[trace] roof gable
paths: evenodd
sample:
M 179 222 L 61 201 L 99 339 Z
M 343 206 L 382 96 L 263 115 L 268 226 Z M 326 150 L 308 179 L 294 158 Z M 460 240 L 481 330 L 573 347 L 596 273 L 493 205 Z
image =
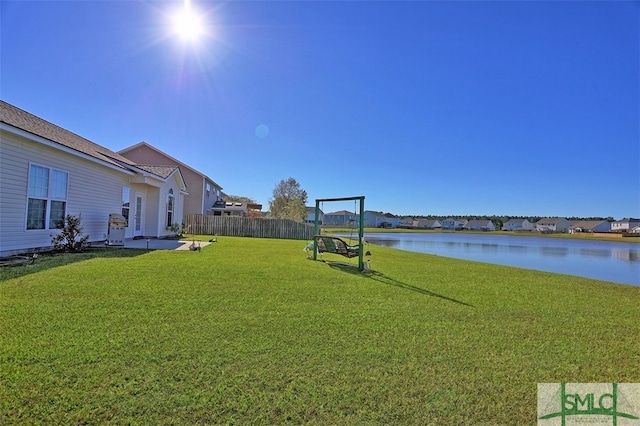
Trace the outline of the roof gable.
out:
M 591 229 L 595 228 L 603 224 L 604 223 L 609 223 L 608 221 L 602 220 L 581 220 L 579 221 L 571 222 L 571 226 L 574 228 Z
M 137 167 L 143 170 L 160 177 L 166 179 L 177 170 L 179 170 L 179 168 L 175 166 L 167 166 L 145 165 L 137 165 Z
M 136 144 L 118 151 L 120 155 L 126 156 L 127 153 L 141 148 L 153 151 L 158 154 L 170 160 L 175 163 L 180 167 L 190 170 L 195 173 L 201 176 L 205 179 L 211 182 L 216 186 L 222 189 L 222 187 L 206 175 L 190 166 L 177 159 L 157 148 L 153 146 L 146 142 L 143 141 Z
M 522 224 L 527 219 L 523 219 L 515 218 L 513 219 L 509 219 L 506 223 L 518 224 Z

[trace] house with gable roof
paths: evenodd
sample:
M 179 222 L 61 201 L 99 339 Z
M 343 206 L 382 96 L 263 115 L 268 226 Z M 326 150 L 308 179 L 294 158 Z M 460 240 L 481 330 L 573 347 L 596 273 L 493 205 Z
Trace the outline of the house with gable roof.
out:
M 600 232 L 611 232 L 611 222 L 604 220 L 581 220 L 579 221 L 572 221 L 569 230 L 570 233 L 576 233 L 585 232 L 589 233 Z
M 305 221 L 307 223 L 315 223 L 316 218 L 315 215 L 316 211 L 315 210 L 315 206 L 306 206 L 307 216 L 307 217 Z M 318 224 L 321 225 L 323 224 L 323 216 L 324 214 L 321 209 L 319 209 L 318 220 Z
M 377 227 L 394 228 L 398 226 L 401 220 L 396 216 L 390 213 L 384 213 L 382 212 L 368 210 L 364 212 L 364 227 Z
M 448 219 L 444 219 L 441 223 L 442 225 L 442 229 L 453 230 L 457 230 L 462 229 L 467 225 L 468 221 L 467 219 L 453 218 L 446 218 Z
M 468 230 L 495 231 L 495 226 L 492 221 L 487 219 L 481 220 L 470 220 L 465 224 L 464 228 Z
M 611 222 L 611 232 L 638 232 L 637 229 L 640 225 L 640 219 L 629 218 L 625 218 L 618 221 Z
M 418 219 L 411 217 L 405 217 L 400 219 L 398 226 L 400 228 L 404 228 L 409 229 L 416 228 L 418 225 Z
M 543 218 L 536 222 L 535 227 L 536 232 L 567 232 L 571 225 L 567 219 L 555 217 L 556 218 Z
M 418 219 L 417 222 L 417 228 L 432 229 L 438 229 L 442 227 L 442 225 L 439 220 L 435 219 Z
M 345 210 L 337 211 L 336 212 L 326 213 L 323 216 L 323 224 L 327 226 L 337 226 L 358 227 L 358 215 L 351 212 Z
M 180 167 L 139 164 L 109 149 L 25 111 L 4 101 L 0 101 L 0 195 L 0 256 L 44 250 L 51 248 L 51 239 L 67 214 L 81 217 L 84 234 L 93 242 L 103 241 L 107 238 L 109 215 L 113 213 L 122 214 L 127 220 L 125 239 L 139 236 L 159 238 L 174 235 L 170 225 L 182 222 L 184 199 L 188 192 Z
M 180 168 L 186 184 L 189 189 L 189 194 L 185 197 L 184 214 L 213 214 L 211 209 L 218 208 L 214 204 L 223 198 L 222 188 L 223 188 L 202 172 L 198 171 L 159 149 L 145 142 L 141 142 L 117 152 L 137 164 L 149 164 L 168 165 Z
M 374 211 L 370 210 L 366 210 L 364 213 L 364 227 L 380 227 L 385 222 L 385 218 L 383 212 Z
M 536 227 L 531 222 L 526 219 L 518 218 L 512 218 L 503 224 L 502 229 L 504 231 L 531 231 Z

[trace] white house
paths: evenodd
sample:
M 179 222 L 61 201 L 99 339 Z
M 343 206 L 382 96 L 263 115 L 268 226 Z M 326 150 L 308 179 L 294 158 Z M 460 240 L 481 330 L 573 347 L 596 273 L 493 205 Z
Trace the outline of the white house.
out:
M 400 220 L 397 216 L 392 214 L 368 210 L 364 212 L 364 227 L 376 227 L 394 228 L 399 226 Z
M 625 218 L 618 221 L 611 222 L 611 232 L 631 232 L 640 225 L 640 219 L 629 218 Z
M 533 224 L 526 219 L 512 218 L 503 224 L 502 231 L 531 231 L 535 228 L 534 224 Z
M 391 213 L 384 213 L 384 220 L 385 226 L 390 226 L 388 227 L 394 228 L 398 227 L 398 226 L 400 222 L 400 218 L 397 216 Z
M 145 142 L 141 142 L 117 152 L 127 158 L 137 165 L 167 165 L 179 167 L 185 181 L 187 188 L 189 188 L 189 194 L 185 196 L 184 209 L 184 214 L 209 214 L 215 202 L 223 198 L 222 187 L 207 176 L 155 147 Z
M 315 218 L 316 220 L 315 213 L 315 207 L 306 206 L 307 213 L 307 217 L 305 221 L 307 223 L 315 223 Z M 319 209 L 318 220 L 319 225 L 322 225 L 323 221 L 323 213 L 321 209 Z
M 543 218 L 536 222 L 535 227 L 536 232 L 567 232 L 570 226 L 570 222 L 564 218 L 559 218 Z
M 442 227 L 442 225 L 439 220 L 435 219 L 418 219 L 417 222 L 416 226 L 417 228 L 430 229 L 437 229 Z
M 467 219 L 463 219 L 447 218 L 442 221 L 442 229 L 455 230 L 459 229 L 463 229 L 466 225 L 468 221 Z
M 491 220 L 486 219 L 484 220 L 470 220 L 465 224 L 464 228 L 470 230 L 494 231 L 495 231 L 495 226 Z
M 93 242 L 106 240 L 110 213 L 120 213 L 128 219 L 125 238 L 172 236 L 171 225 L 182 222 L 183 205 L 187 189 L 180 168 L 172 166 L 142 166 L 104 147 L 33 115 L 6 102 L 0 101 L 0 249 L 0 256 L 48 249 L 51 245 L 51 239 L 65 215 L 70 214 L 81 217 L 85 235 Z

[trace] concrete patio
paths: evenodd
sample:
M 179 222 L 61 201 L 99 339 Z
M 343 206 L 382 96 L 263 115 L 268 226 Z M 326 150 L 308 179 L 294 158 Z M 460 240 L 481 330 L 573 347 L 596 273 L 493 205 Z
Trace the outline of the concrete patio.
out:
M 161 250 L 189 250 L 192 245 L 197 248 L 198 247 L 202 248 L 211 244 L 209 241 L 192 240 L 182 239 L 184 240 L 161 239 L 146 239 L 129 239 L 125 241 L 124 246 L 109 246 L 112 247 L 120 247 L 138 249 Z

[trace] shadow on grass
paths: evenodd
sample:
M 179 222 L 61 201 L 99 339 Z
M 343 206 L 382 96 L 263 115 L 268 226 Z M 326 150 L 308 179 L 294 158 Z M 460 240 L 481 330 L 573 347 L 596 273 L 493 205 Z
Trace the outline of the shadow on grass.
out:
M 474 305 L 452 298 L 421 288 L 411 284 L 405 283 L 387 276 L 379 272 L 374 271 L 364 272 L 359 271 L 356 265 L 340 262 L 333 262 L 325 261 L 330 267 L 344 272 L 365 277 L 384 284 L 401 288 L 407 290 L 438 298 L 459 304 L 471 307 L 475 307 Z
M 5 266 L 0 269 L 0 283 L 12 279 L 17 278 L 61 266 L 96 258 L 126 258 L 133 257 L 148 253 L 150 251 L 144 249 L 104 248 L 92 248 L 85 251 L 77 253 L 40 253 L 38 257 L 33 263 L 27 264 L 20 264 L 13 266 Z

